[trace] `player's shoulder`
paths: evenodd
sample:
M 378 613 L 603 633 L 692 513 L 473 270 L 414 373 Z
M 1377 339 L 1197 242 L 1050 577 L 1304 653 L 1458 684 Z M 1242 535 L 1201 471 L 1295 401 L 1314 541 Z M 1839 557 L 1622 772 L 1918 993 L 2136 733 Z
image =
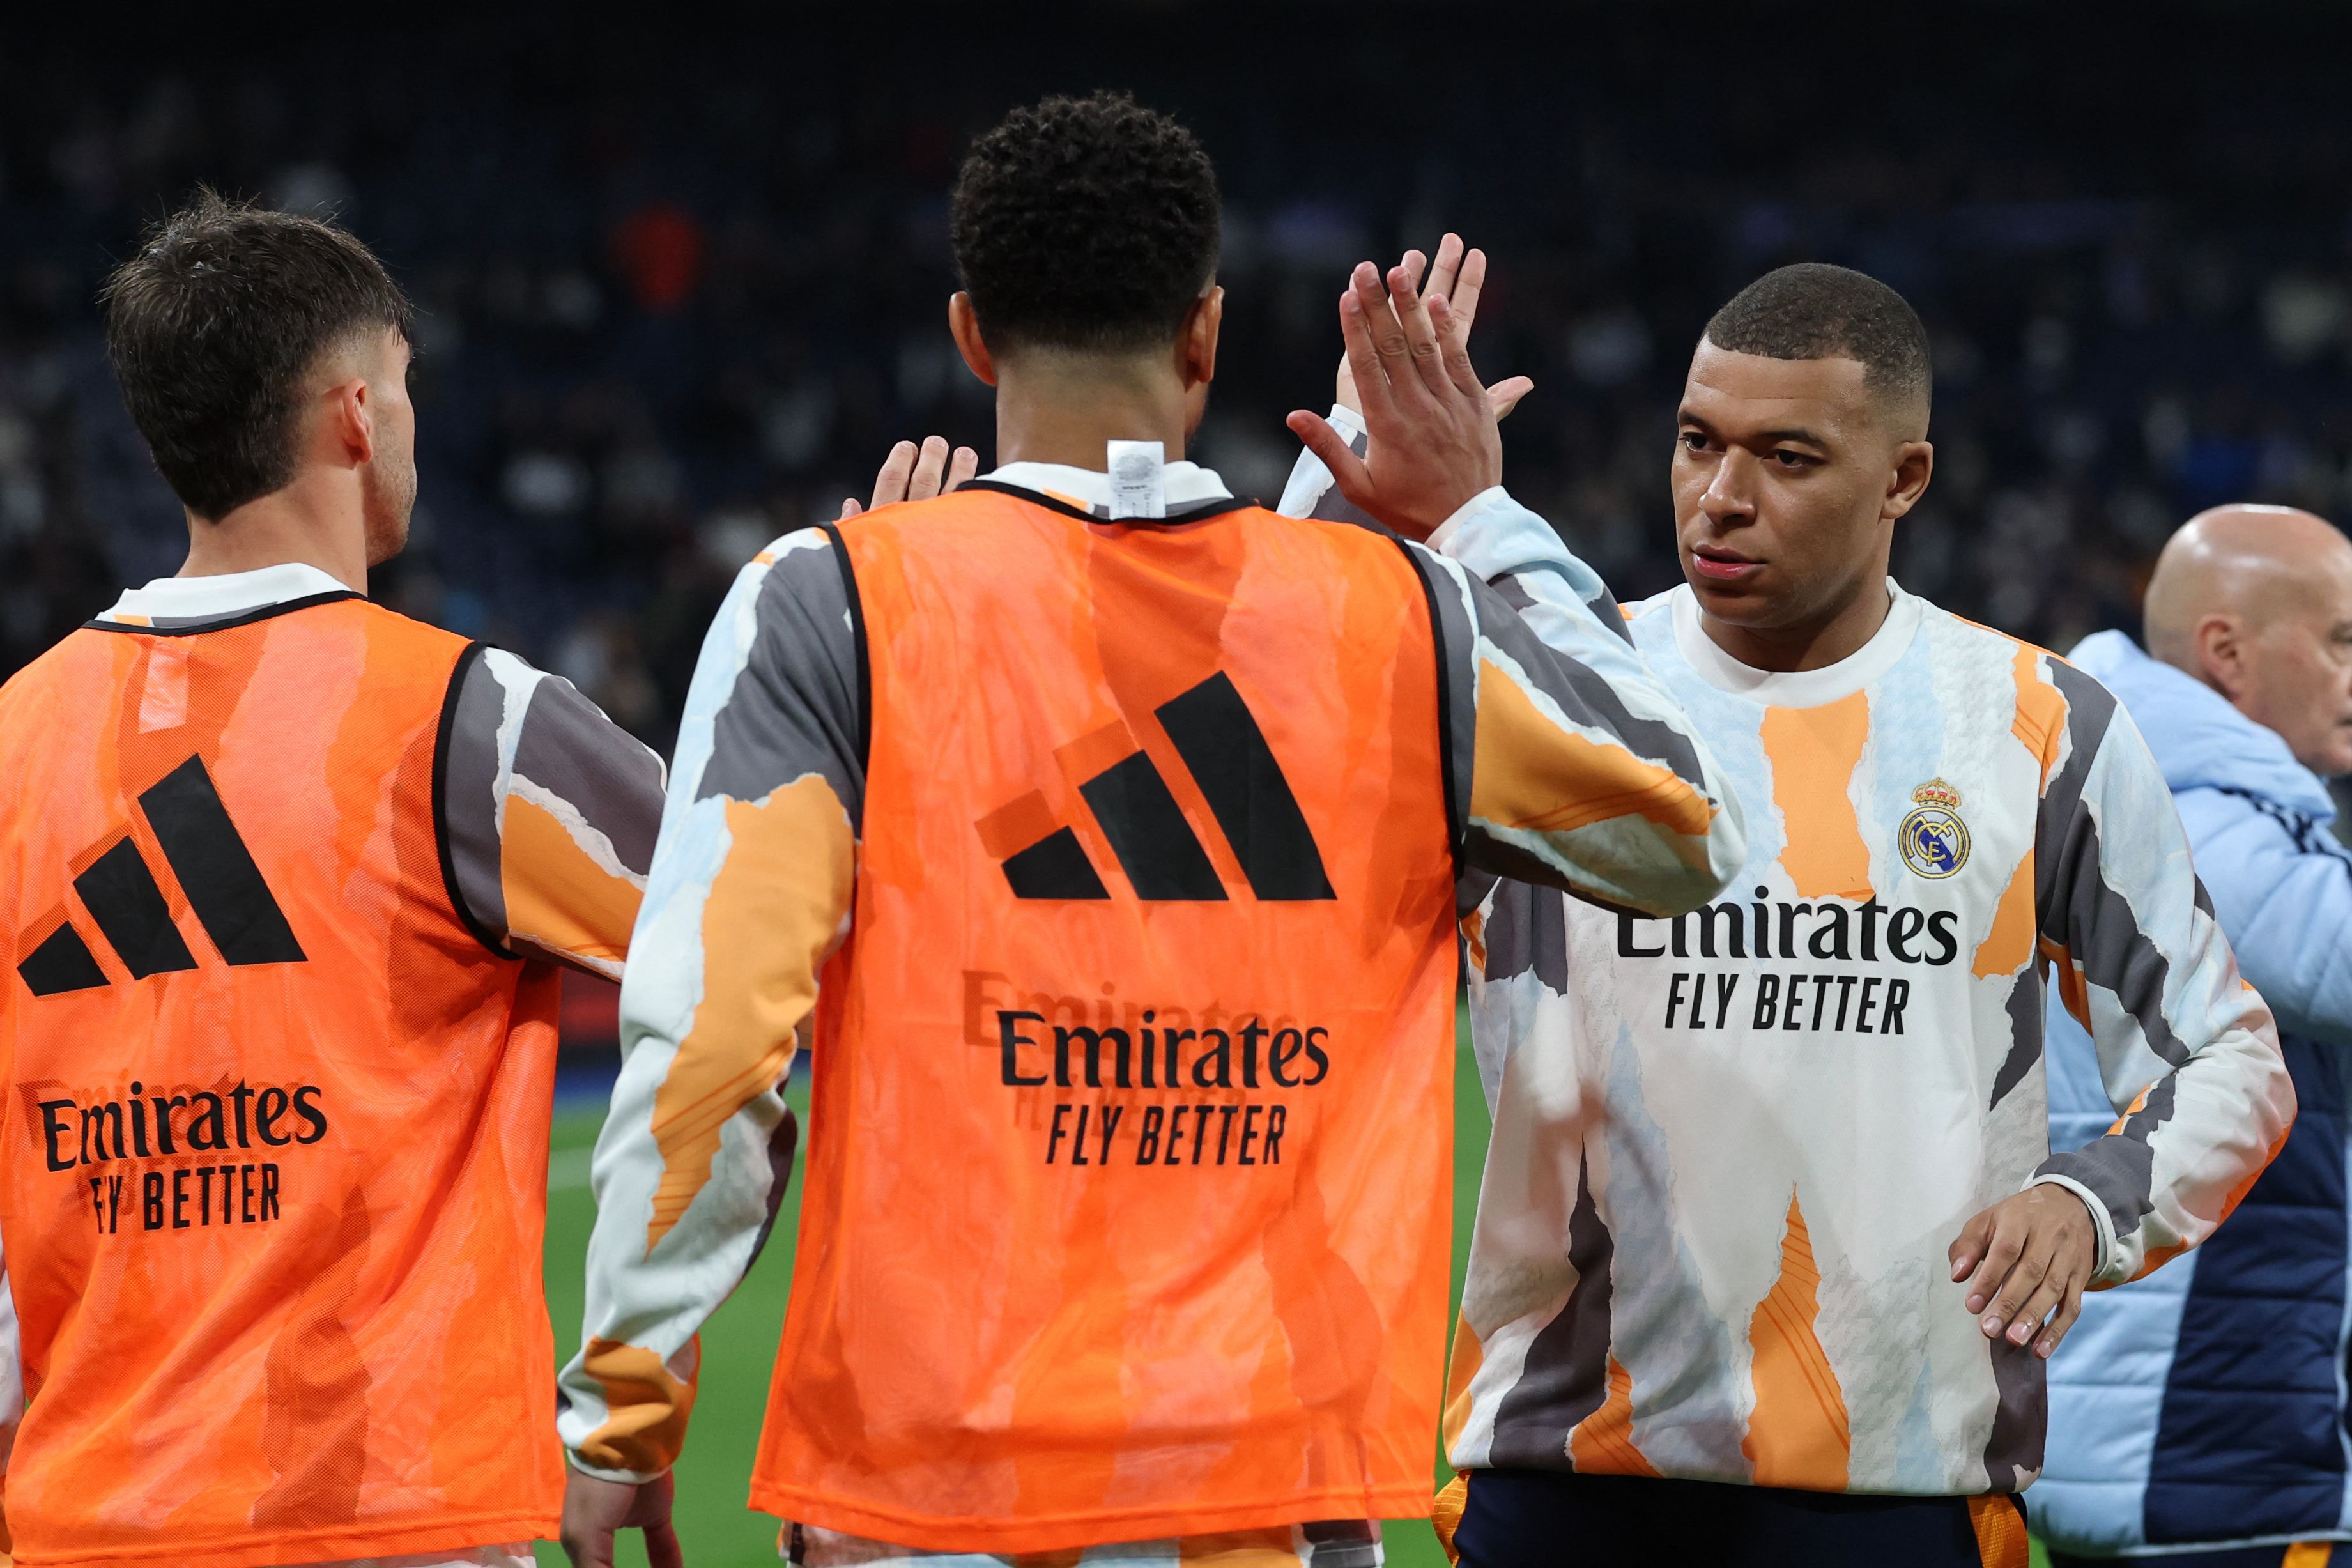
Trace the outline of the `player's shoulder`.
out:
M 67 689 L 92 655 L 101 649 L 104 642 L 86 626 L 67 635 L 0 681 L 0 727 L 50 710 L 67 697 Z
M 837 661 L 862 634 L 863 609 L 843 545 L 843 535 L 892 511 L 926 504 L 912 501 L 831 523 L 810 525 L 779 534 L 745 563 L 716 616 L 706 641 L 700 668 L 725 670 L 725 688 L 753 661 L 756 649 L 763 662 L 789 656 Z
M 840 530 L 857 528 L 875 513 L 830 524 L 816 524 L 788 531 L 763 545 L 740 570 L 730 603 L 748 617 L 769 618 L 823 606 L 836 610 L 843 595 L 843 563 L 836 549 Z
M 2043 680 L 2067 687 L 2105 690 L 2103 684 L 2059 653 L 2011 633 L 1973 620 L 1915 595 L 1921 611 L 1922 628 L 1929 637 L 1935 658 L 1975 658 L 2021 672 L 2032 670 Z
M 2053 650 L 1921 600 L 1923 641 L 1939 669 L 1976 668 L 1981 688 L 1997 689 L 2019 736 L 2049 754 L 2079 746 L 2093 750 L 2123 709 L 2119 700 L 2099 679 Z
M 2055 657 L 2046 649 L 2007 632 L 1964 616 L 1916 594 L 1906 595 L 1918 608 L 1922 626 L 1939 650 L 1989 658 L 2012 663 L 2021 658 L 2038 659 Z
M 754 553 L 744 570 L 765 572 L 784 562 L 800 557 L 824 557 L 829 555 L 834 546 L 834 536 L 827 525 L 813 524 L 789 531 L 774 538 Z

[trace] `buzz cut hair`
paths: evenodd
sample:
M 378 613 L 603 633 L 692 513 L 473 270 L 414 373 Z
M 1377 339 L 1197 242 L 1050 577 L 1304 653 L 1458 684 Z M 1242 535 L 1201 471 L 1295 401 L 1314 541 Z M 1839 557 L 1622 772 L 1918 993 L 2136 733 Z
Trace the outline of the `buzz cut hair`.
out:
M 1928 408 L 1933 374 L 1927 335 L 1917 313 L 1895 290 L 1859 271 L 1826 263 L 1802 262 L 1778 268 L 1743 288 L 1712 317 L 1704 331 L 1706 341 L 1726 351 L 1783 360 L 1847 358 L 1862 364 L 1865 389 L 1884 402 Z
M 159 472 L 191 513 L 211 521 L 292 481 L 299 463 L 305 384 L 322 360 L 366 333 L 392 331 L 409 338 L 414 318 L 409 300 L 362 241 L 331 223 L 227 200 L 202 187 L 191 201 L 150 229 L 135 255 L 116 269 L 101 291 L 107 352 L 128 408 Z
M 1027 346 L 1100 353 L 1139 353 L 1171 343 L 1213 278 L 1221 238 L 1221 201 L 1213 164 L 1196 137 L 1182 125 L 1121 93 L 1100 91 L 1086 97 L 1055 96 L 1019 109 L 973 142 L 950 198 L 951 241 L 957 269 L 982 331 L 998 352 Z

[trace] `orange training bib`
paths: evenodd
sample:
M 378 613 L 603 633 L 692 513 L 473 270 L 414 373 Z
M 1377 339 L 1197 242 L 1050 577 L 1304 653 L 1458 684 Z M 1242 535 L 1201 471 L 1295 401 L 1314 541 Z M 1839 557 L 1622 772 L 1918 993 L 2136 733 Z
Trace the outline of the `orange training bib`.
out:
M 798 1269 L 753 1487 L 754 1505 L 795 1520 L 919 1547 L 1019 1552 L 1346 1517 L 1425 1515 L 1442 1370 L 1449 1248 L 1456 935 L 1437 647 L 1420 574 L 1392 538 L 1243 507 L 1176 523 L 1115 523 L 978 488 L 843 524 L 869 662 L 871 738 L 853 932 L 824 973 Z
M 0 1219 L 30 1402 L 5 1479 L 5 1510 L 19 1563 L 47 1565 L 152 1561 L 209 1568 L 454 1549 L 553 1532 L 562 1485 L 540 1258 L 554 1037 L 552 970 L 496 956 L 467 931 L 446 894 L 433 810 L 438 726 L 464 642 L 355 598 L 301 605 L 213 630 L 82 629 L 0 689 L 0 938 L 15 944 L 0 972 Z

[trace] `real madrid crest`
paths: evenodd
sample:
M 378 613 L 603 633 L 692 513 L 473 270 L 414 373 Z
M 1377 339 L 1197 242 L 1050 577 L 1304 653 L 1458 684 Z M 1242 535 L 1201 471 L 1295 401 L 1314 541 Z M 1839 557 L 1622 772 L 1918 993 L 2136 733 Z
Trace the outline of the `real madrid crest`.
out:
M 1913 871 L 1926 879 L 1943 879 L 1958 872 L 1968 861 L 1970 846 L 1969 830 L 1958 813 L 1962 801 L 1958 791 L 1939 778 L 1921 785 L 1913 792 L 1915 808 L 1902 820 L 1897 836 L 1902 857 Z

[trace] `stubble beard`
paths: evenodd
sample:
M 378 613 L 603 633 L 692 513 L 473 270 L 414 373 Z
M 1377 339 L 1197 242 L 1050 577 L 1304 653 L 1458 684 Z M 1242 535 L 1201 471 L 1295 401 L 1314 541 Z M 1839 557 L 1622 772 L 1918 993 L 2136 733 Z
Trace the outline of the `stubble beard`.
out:
M 397 464 L 372 464 L 364 499 L 364 538 L 367 565 L 372 568 L 383 564 L 399 553 L 408 542 L 411 517 L 417 491 L 417 477 L 413 458 L 406 458 Z

